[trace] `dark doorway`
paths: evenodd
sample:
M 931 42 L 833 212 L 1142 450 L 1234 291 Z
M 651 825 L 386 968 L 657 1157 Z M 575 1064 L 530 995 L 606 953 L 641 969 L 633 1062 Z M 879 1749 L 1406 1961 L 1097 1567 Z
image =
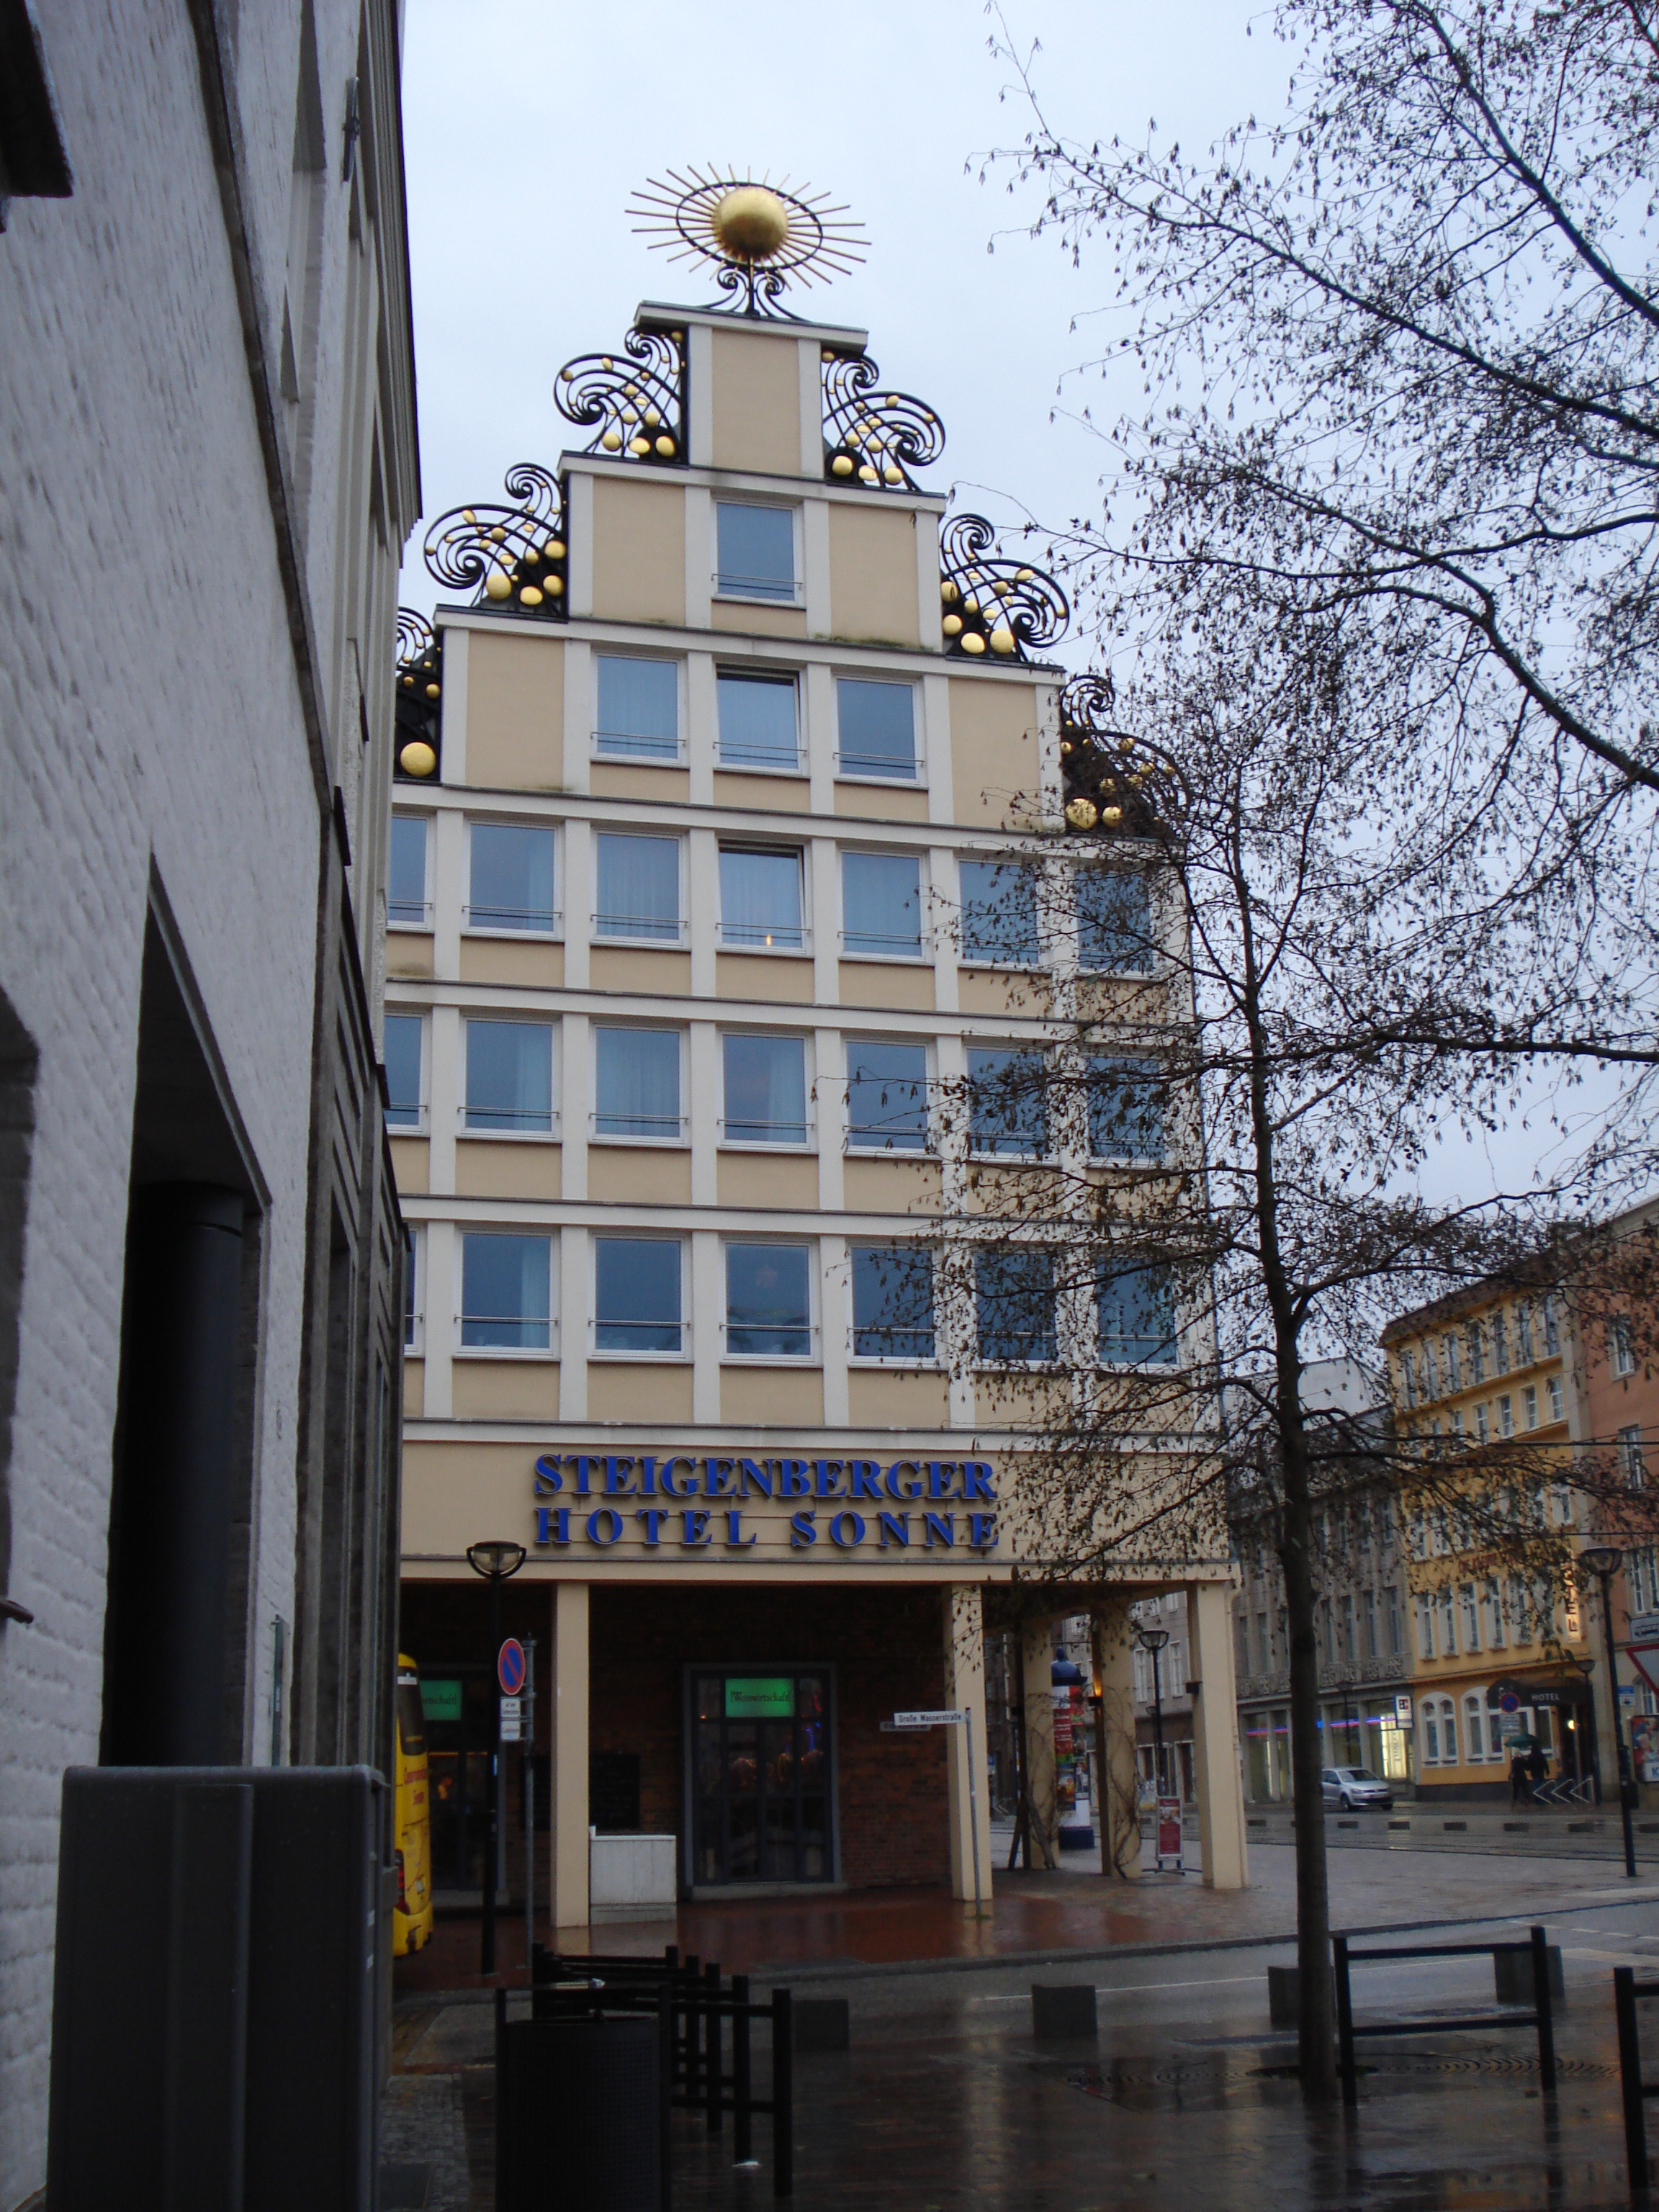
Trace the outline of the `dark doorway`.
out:
M 421 1669 L 421 1693 L 425 1725 L 431 1817 L 432 1878 L 434 1893 L 482 1890 L 488 1832 L 488 1793 L 493 1711 L 490 1670 L 486 1663 L 437 1663 Z
M 834 1878 L 830 1823 L 831 1738 L 828 1670 L 781 1668 L 724 1671 L 698 1668 L 690 1677 L 694 1882 L 696 1886 L 757 1882 L 828 1881 Z

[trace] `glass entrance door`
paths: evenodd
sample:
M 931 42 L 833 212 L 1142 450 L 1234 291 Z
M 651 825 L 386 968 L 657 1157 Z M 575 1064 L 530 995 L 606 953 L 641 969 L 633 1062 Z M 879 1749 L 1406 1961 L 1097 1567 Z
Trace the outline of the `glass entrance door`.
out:
M 692 1680 L 693 1879 L 696 1884 L 830 1881 L 833 1876 L 830 1822 L 830 1741 L 827 1679 L 820 1670 L 781 1670 L 764 1674 L 698 1669 Z

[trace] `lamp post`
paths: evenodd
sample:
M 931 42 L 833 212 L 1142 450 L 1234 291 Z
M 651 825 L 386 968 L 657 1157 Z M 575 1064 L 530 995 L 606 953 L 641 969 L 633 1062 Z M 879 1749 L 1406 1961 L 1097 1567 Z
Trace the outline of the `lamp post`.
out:
M 1588 1546 L 1579 1553 L 1581 1563 L 1600 1582 L 1604 1627 L 1612 1732 L 1615 1747 L 1626 1871 L 1630 1879 L 1637 1875 L 1631 1803 L 1631 1762 L 1620 1712 L 1615 1650 L 1611 1610 L 1611 1582 L 1623 1564 L 1622 1550 L 1609 1545 Z
M 1154 1716 L 1155 1764 L 1157 1795 L 1164 1796 L 1164 1764 L 1161 1710 L 1161 1690 L 1159 1680 L 1159 1656 L 1170 1640 L 1169 1632 L 1161 1628 L 1148 1628 L 1137 1625 L 1135 1633 L 1138 1643 L 1151 1656 L 1152 1668 Z
M 487 1803 L 487 1830 L 483 1892 L 481 1972 L 488 1976 L 495 1972 L 497 1863 L 501 1827 L 501 1696 L 499 1665 L 501 1642 L 501 1584 L 521 1568 L 526 1555 L 524 1546 L 496 1539 L 470 1545 L 466 1555 L 471 1569 L 488 1582 L 490 1595 L 490 1750 Z

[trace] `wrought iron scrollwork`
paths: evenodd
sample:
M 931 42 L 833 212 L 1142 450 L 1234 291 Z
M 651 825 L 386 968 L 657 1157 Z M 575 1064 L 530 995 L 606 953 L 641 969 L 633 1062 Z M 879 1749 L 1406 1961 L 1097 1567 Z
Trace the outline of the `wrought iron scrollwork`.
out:
M 1060 694 L 1061 768 L 1065 791 L 1064 818 L 1069 832 L 1145 836 L 1154 833 L 1157 817 L 1148 793 L 1149 772 L 1145 755 L 1132 736 L 1114 726 L 1115 689 L 1109 674 L 1089 674 L 1070 679 Z
M 624 362 L 606 355 L 580 356 L 560 368 L 554 389 L 556 404 L 567 419 L 584 427 L 598 426 L 587 450 L 660 465 L 684 464 L 684 398 L 686 352 L 684 331 L 635 328 L 629 331 L 623 342 Z
M 976 514 L 963 514 L 948 522 L 941 534 L 941 578 L 942 623 L 947 649 L 969 656 L 1024 660 L 1030 649 L 1049 647 L 1063 635 L 1070 619 L 1069 600 L 1057 581 L 1044 572 L 1000 554 L 991 522 Z
M 398 609 L 394 686 L 394 773 L 399 780 L 428 782 L 438 779 L 441 759 L 441 708 L 442 671 L 442 642 L 425 617 L 411 609 Z
M 937 414 L 912 394 L 878 389 L 879 368 L 867 356 L 842 354 L 826 347 L 823 354 L 823 387 L 826 477 L 833 480 L 854 480 L 871 487 L 919 489 L 909 471 L 935 463 L 944 450 L 946 433 Z
M 422 549 L 428 570 L 441 584 L 473 591 L 474 604 L 495 605 L 546 617 L 562 617 L 565 612 L 567 550 L 563 520 L 564 505 L 561 484 L 551 473 L 534 464 L 519 464 L 507 472 L 503 487 L 517 506 L 483 504 L 451 510 L 432 526 Z

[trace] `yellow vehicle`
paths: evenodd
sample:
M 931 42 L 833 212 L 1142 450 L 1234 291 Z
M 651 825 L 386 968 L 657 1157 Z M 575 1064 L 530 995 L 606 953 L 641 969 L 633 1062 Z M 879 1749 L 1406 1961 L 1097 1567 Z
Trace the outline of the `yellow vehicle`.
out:
M 398 1892 L 393 1923 L 393 1955 L 399 1958 L 417 1951 L 430 1940 L 434 1923 L 432 1878 L 429 1790 L 424 1718 L 416 1663 L 402 1653 L 398 1657 L 395 1709 L 396 1741 L 396 1857 Z

